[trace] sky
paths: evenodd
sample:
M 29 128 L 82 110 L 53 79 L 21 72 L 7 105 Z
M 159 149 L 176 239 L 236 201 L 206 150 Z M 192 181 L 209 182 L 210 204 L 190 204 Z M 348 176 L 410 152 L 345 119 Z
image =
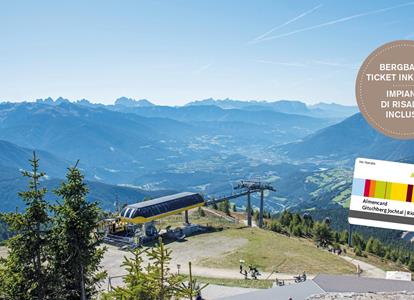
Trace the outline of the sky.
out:
M 310 104 L 320 102 L 334 102 L 342 104 L 355 104 L 355 81 L 359 66 L 374 49 L 393 40 L 414 39 L 414 2 L 396 0 L 348 1 L 268 1 L 264 0 L 238 1 L 231 0 L 99 1 L 38 1 L 1 0 L 0 5 L 0 99 L 4 101 L 28 101 L 42 98 L 62 96 L 71 100 L 87 99 L 92 102 L 113 103 L 116 98 L 123 96 L 139 99 L 144 98 L 161 105 L 181 105 L 190 101 L 208 98 L 275 101 L 281 99 L 300 100 Z

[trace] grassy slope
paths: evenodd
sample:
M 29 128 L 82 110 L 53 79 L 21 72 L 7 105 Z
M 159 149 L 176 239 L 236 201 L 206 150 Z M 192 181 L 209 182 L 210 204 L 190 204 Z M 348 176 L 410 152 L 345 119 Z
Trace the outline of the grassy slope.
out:
M 304 239 L 288 237 L 268 231 L 255 228 L 246 228 L 244 227 L 225 230 L 221 232 L 216 232 L 211 234 L 224 235 L 228 238 L 230 243 L 232 238 L 246 238 L 248 241 L 247 245 L 220 258 L 206 259 L 200 262 L 203 266 L 210 267 L 238 269 L 240 259 L 245 260 L 246 264 L 252 264 L 257 266 L 260 270 L 269 271 L 275 271 L 285 273 L 300 273 L 304 271 L 313 274 L 319 273 L 342 274 L 351 273 L 355 272 L 355 267 L 342 259 L 325 251 L 316 248 L 312 242 Z

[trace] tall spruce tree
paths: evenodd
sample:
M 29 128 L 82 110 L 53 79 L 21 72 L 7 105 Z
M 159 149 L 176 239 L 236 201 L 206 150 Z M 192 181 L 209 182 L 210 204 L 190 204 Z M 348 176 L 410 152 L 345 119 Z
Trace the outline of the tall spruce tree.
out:
M 49 233 L 47 229 L 49 224 L 50 219 L 48 213 L 49 207 L 44 198 L 47 191 L 40 186 L 41 178 L 46 175 L 39 171 L 39 161 L 36 156 L 36 152 L 33 152 L 33 157 L 30 161 L 32 171 L 23 171 L 22 174 L 29 179 L 29 187 L 27 191 L 18 192 L 25 205 L 25 209 L 23 213 L 18 212 L 5 214 L 1 217 L 8 226 L 9 230 L 16 234 L 7 241 L 8 253 L 8 257 L 1 260 L 0 288 L 2 296 L 8 299 L 50 299 L 51 275 L 48 265 L 48 247 Z
M 103 238 L 97 232 L 97 224 L 99 216 L 99 208 L 96 202 L 91 203 L 87 201 L 88 188 L 84 182 L 84 177 L 76 166 L 69 168 L 66 177 L 66 181 L 61 184 L 60 188 L 54 193 L 62 198 L 62 203 L 53 207 L 54 213 L 52 235 L 53 239 L 52 250 L 53 255 L 51 262 L 54 272 L 58 278 L 59 283 L 56 287 L 57 294 L 56 299 L 90 299 L 97 291 L 97 284 L 106 276 L 105 272 L 100 272 L 100 262 L 103 257 L 104 248 L 99 247 Z

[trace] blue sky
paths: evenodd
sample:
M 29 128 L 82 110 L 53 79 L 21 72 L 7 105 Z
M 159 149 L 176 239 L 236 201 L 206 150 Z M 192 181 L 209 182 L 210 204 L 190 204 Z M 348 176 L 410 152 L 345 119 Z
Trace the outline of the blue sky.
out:
M 192 100 L 208 98 L 258 99 L 263 100 L 296 99 L 311 103 L 322 101 L 355 104 L 354 87 L 358 67 L 370 52 L 384 43 L 400 39 L 414 39 L 414 2 L 402 1 L 233 1 L 229 0 L 159 1 L 1 1 L 0 6 L 0 100 L 19 101 L 61 96 L 73 100 L 85 98 L 93 102 L 111 103 L 120 96 L 148 99 L 158 104 L 180 105 Z

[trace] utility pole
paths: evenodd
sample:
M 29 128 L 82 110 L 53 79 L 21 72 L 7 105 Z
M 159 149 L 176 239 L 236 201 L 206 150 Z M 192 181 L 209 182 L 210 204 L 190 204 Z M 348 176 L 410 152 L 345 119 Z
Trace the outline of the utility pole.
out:
M 247 194 L 247 224 L 250 228 L 252 225 L 252 216 L 251 197 L 251 193 L 260 192 L 261 193 L 260 198 L 259 224 L 259 228 L 263 226 L 263 221 L 264 199 L 264 190 L 276 191 L 271 185 L 267 183 L 263 183 L 259 181 L 249 181 L 243 180 L 233 189 L 242 190 Z
M 252 216 L 251 207 L 251 203 L 250 190 L 247 194 L 247 225 L 250 227 L 252 227 Z
M 260 202 L 259 219 L 259 228 L 262 228 L 263 226 L 263 217 L 264 201 L 264 192 L 263 188 L 260 192 Z
M 185 224 L 189 224 L 189 221 L 188 210 L 185 210 L 184 213 L 184 220 Z

